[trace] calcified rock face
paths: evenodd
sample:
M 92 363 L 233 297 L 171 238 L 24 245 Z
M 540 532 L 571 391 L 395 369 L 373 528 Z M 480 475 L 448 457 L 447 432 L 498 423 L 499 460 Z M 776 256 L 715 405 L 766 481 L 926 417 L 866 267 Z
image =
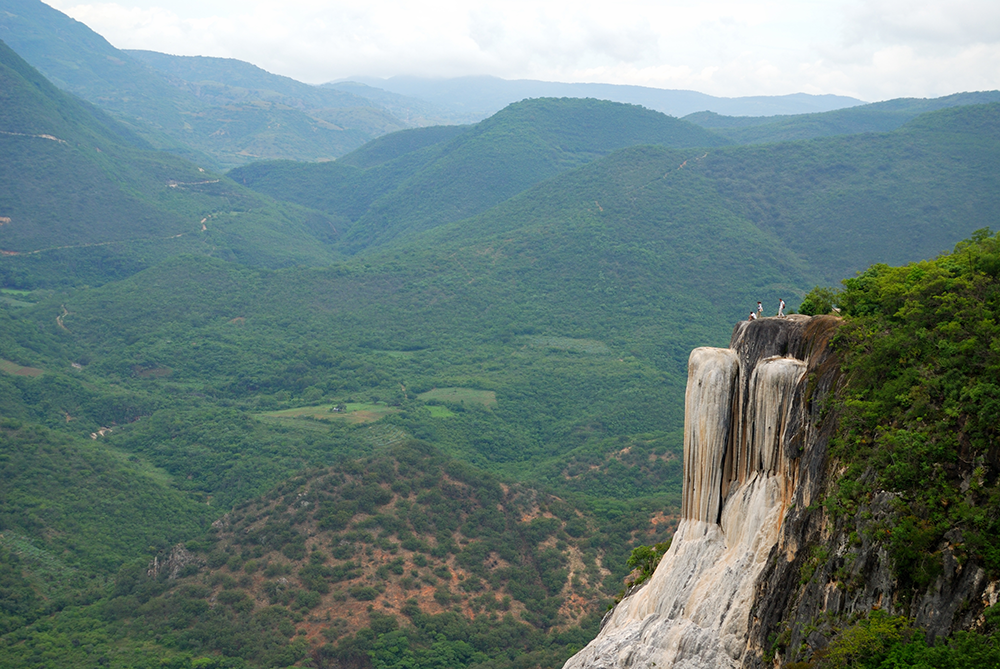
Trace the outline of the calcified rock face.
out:
M 837 319 L 791 316 L 783 319 L 771 318 L 737 324 L 729 349 L 697 348 L 690 355 L 685 414 L 683 518 L 671 546 L 647 585 L 617 605 L 596 639 L 566 663 L 566 669 L 587 668 L 665 667 L 713 669 L 742 666 L 748 652 L 748 631 L 758 578 L 780 537 L 783 519 L 792 502 L 799 476 L 798 461 L 810 427 L 806 414 L 807 375 L 823 358 L 827 338 Z

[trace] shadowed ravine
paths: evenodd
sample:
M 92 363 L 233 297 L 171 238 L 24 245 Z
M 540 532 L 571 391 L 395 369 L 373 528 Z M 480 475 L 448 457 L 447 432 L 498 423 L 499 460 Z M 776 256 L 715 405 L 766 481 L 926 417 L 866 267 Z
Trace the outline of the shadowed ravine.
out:
M 826 341 L 839 320 L 831 317 L 792 316 L 738 323 L 729 349 L 697 348 L 690 354 L 685 410 L 683 518 L 671 546 L 647 585 L 622 601 L 609 616 L 597 638 L 565 664 L 566 668 L 655 667 L 701 668 L 738 667 L 755 651 L 748 642 L 751 612 L 759 592 L 758 579 L 768 560 L 793 547 L 779 546 L 783 519 L 792 502 L 809 505 L 798 487 L 800 457 L 811 442 L 809 376 L 827 358 Z

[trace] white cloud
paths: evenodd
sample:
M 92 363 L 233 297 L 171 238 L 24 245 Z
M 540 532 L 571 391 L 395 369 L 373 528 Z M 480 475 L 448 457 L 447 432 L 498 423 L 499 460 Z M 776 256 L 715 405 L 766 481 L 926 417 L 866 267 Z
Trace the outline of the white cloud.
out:
M 401 74 L 448 76 L 479 74 L 560 81 L 595 81 L 691 89 L 726 96 L 803 92 L 848 94 L 871 100 L 902 96 L 934 96 L 962 90 L 1000 88 L 1000 4 L 992 0 L 936 0 L 846 0 L 846 4 L 781 0 L 739 2 L 622 0 L 615 2 L 512 0 L 503 3 L 481 0 L 417 3 L 394 0 L 305 0 L 283 4 L 262 1 L 125 0 L 115 3 L 82 4 L 72 0 L 53 0 L 52 5 L 92 27 L 119 48 L 142 48 L 182 55 L 203 55 L 238 58 L 312 84 L 355 75 L 386 76 Z

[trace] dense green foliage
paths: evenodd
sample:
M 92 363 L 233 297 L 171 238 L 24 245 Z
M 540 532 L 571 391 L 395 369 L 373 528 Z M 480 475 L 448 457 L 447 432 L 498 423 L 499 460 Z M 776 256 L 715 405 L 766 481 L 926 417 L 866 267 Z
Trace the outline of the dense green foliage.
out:
M 849 318 L 839 337 L 849 381 L 843 401 L 844 416 L 836 454 L 851 466 L 831 501 L 835 510 L 849 512 L 869 498 L 874 489 L 895 492 L 893 527 L 875 525 L 869 530 L 885 538 L 900 580 L 914 587 L 924 587 L 941 572 L 940 549 L 944 537 L 962 559 L 975 559 L 993 575 L 1000 574 L 1000 501 L 997 415 L 1000 410 L 1000 352 L 996 344 L 1000 335 L 1000 237 L 983 230 L 938 259 L 893 268 L 880 264 L 847 281 L 838 301 Z
M 836 306 L 838 298 L 835 290 L 828 288 L 817 286 L 807 293 L 803 298 L 798 310 L 801 314 L 813 316 L 833 313 L 838 307 Z
M 950 637 L 933 644 L 927 642 L 925 634 L 904 617 L 888 615 L 878 610 L 839 629 L 822 657 L 813 662 L 792 663 L 785 665 L 794 669 L 832 669 L 836 668 L 869 669 L 905 668 L 910 669 L 957 669 L 990 668 L 1000 665 L 1000 633 L 997 629 L 997 611 L 993 608 L 987 610 L 985 628 L 978 633 L 961 631 Z

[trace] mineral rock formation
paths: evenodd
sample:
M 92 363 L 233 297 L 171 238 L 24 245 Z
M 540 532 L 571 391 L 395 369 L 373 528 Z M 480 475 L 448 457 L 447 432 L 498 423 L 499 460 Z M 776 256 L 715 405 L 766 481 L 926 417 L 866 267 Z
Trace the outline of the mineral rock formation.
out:
M 736 325 L 730 349 L 697 348 L 690 355 L 685 408 L 683 518 L 671 545 L 648 585 L 618 604 L 595 640 L 566 663 L 566 669 L 591 668 L 664 667 L 717 669 L 742 666 L 748 652 L 752 609 L 755 603 L 758 578 L 780 540 L 783 519 L 794 499 L 799 476 L 799 459 L 813 424 L 808 415 L 810 404 L 810 375 L 824 372 L 821 368 L 827 357 L 826 342 L 838 319 L 792 316 L 782 319 L 765 319 Z

